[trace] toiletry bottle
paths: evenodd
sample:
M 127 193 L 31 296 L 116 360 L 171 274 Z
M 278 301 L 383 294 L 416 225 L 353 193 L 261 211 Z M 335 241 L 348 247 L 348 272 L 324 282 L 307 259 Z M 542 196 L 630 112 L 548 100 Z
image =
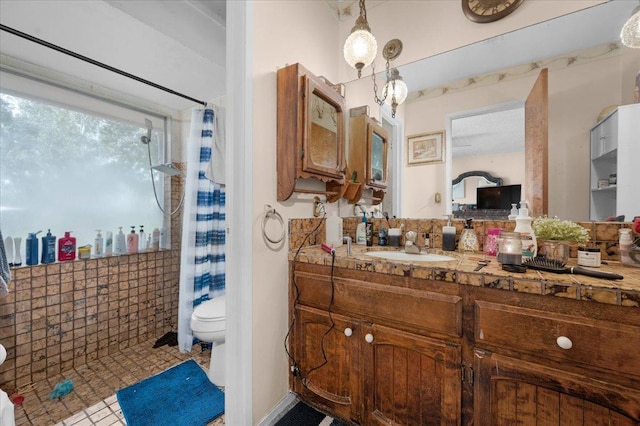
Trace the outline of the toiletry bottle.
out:
M 94 242 L 94 256 L 96 257 L 100 257 L 104 256 L 104 252 L 103 243 L 104 241 L 101 232 L 101 230 L 97 230 L 97 234 L 95 239 Z
M 479 250 L 479 244 L 477 236 L 473 228 L 472 223 L 472 218 L 466 219 L 466 223 L 461 235 L 459 243 L 459 252 L 474 252 Z
M 365 233 L 366 237 L 365 238 L 366 242 L 366 246 L 372 246 L 373 244 L 373 223 L 370 219 L 365 222 Z
M 22 266 L 21 247 L 22 238 L 20 237 L 15 237 L 13 240 L 15 246 L 13 266 Z
M 144 232 L 143 225 L 140 226 L 139 237 L 139 244 L 138 251 L 141 252 L 145 252 L 146 250 L 146 244 L 147 242 L 146 233 Z
M 105 244 L 105 253 L 104 251 L 105 256 L 111 256 L 113 253 L 113 234 L 111 231 L 107 231 L 106 235 Z
M 629 228 L 622 228 L 618 231 L 619 233 L 619 252 L 620 264 L 628 266 L 634 266 L 634 262 L 631 258 L 629 254 L 633 242 L 632 237 L 632 230 Z
M 26 265 L 38 265 L 39 245 L 37 235 L 39 233 L 43 231 L 39 231 L 34 233 L 28 233 L 28 236 L 26 240 Z
M 76 257 L 76 238 L 71 236 L 70 235 L 70 231 L 65 231 L 64 237 L 60 238 L 58 242 L 58 260 L 62 262 L 63 261 L 73 261 Z
M 126 241 L 125 236 L 122 230 L 122 227 L 118 227 L 119 231 L 116 235 L 114 249 L 114 254 L 117 255 L 121 255 L 126 253 Z
M 139 242 L 138 238 L 138 234 L 135 233 L 135 226 L 131 226 L 131 231 L 128 235 L 127 233 L 126 242 L 126 251 L 128 254 L 137 253 L 138 251 Z
M 160 234 L 160 230 L 157 228 L 155 228 L 152 233 L 152 250 L 155 251 L 159 251 Z
M 455 251 L 455 239 L 456 231 L 455 226 L 452 226 L 451 221 L 451 215 L 447 215 L 447 225 L 442 227 L 442 249 L 446 251 Z
M 342 218 L 338 216 L 334 211 L 331 215 L 326 218 L 326 224 L 325 222 L 326 231 L 325 240 L 327 245 L 334 248 L 341 247 L 343 242 L 343 222 Z
M 522 261 L 536 257 L 537 253 L 537 241 L 531 225 L 533 219 L 529 216 L 526 201 L 521 201 L 518 215 L 516 218 L 516 225 L 514 232 L 520 233 L 522 241 Z
M 508 219 L 511 220 L 515 220 L 518 215 L 517 203 L 513 203 L 511 208 L 510 214 L 508 215 Z
M 55 263 L 55 249 L 56 237 L 51 234 L 50 230 L 49 228 L 47 234 L 41 238 L 42 242 L 42 247 L 41 264 Z
M 363 213 L 363 215 L 361 223 L 357 225 L 356 232 L 356 244 L 363 245 L 367 244 L 366 243 L 366 222 L 367 222 L 365 213 Z
M 169 245 L 168 236 L 166 230 L 166 228 L 161 228 L 160 230 L 160 234 L 159 245 L 161 250 L 164 249 L 170 249 Z

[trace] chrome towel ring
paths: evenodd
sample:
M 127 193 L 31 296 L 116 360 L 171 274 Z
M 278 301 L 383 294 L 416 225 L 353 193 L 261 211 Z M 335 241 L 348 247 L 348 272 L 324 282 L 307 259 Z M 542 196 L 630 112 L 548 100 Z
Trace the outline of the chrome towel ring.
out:
M 285 233 L 285 227 L 283 219 L 281 215 L 270 205 L 266 203 L 264 216 L 262 222 L 262 231 L 264 238 L 268 241 L 273 244 L 279 244 L 284 239 Z M 275 218 L 279 223 L 281 228 L 281 232 L 279 238 L 275 239 L 272 238 L 267 235 L 266 228 L 267 221 L 271 218 Z

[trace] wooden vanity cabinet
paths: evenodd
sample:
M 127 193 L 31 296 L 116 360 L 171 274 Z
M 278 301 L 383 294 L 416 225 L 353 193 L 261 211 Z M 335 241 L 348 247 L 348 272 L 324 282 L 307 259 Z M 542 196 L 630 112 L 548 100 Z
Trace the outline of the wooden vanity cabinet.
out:
M 330 267 L 297 263 L 292 273 L 291 301 L 290 310 L 294 324 L 290 345 L 295 373 L 291 377 L 292 389 L 308 402 L 355 424 L 370 425 L 407 425 L 460 424 L 461 360 L 460 332 L 461 328 L 461 298 L 454 294 L 439 294 L 428 291 L 390 285 L 388 276 L 359 271 L 337 269 L 332 281 Z
M 640 420 L 640 353 L 637 349 L 640 336 L 640 315 L 637 309 L 544 296 L 537 296 L 484 289 L 473 289 L 468 295 L 467 302 L 473 305 L 473 319 L 465 330 L 473 347 L 474 384 L 473 389 L 473 405 L 474 425 L 533 425 L 540 424 L 637 425 Z
M 316 76 L 299 64 L 293 64 L 277 70 L 277 157 L 278 201 L 287 200 L 296 190 L 296 179 L 316 178 L 322 182 L 343 185 L 346 166 L 344 113 L 345 101 L 341 93 L 324 78 Z

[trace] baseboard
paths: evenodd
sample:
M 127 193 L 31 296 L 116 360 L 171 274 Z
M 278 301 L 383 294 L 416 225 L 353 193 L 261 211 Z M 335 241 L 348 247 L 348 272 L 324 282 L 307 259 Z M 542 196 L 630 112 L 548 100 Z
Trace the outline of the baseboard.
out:
M 295 394 L 290 391 L 258 424 L 258 426 L 271 426 L 275 424 L 290 408 L 298 402 L 298 400 Z

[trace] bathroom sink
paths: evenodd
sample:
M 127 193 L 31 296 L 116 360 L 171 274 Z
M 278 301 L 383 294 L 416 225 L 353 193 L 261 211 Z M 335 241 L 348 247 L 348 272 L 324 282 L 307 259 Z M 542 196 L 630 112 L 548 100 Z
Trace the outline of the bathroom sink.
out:
M 382 251 L 371 251 L 366 253 L 367 256 L 391 260 L 418 262 L 436 262 L 457 260 L 456 258 L 444 255 L 422 252 L 418 254 L 411 254 L 403 251 L 384 250 Z

